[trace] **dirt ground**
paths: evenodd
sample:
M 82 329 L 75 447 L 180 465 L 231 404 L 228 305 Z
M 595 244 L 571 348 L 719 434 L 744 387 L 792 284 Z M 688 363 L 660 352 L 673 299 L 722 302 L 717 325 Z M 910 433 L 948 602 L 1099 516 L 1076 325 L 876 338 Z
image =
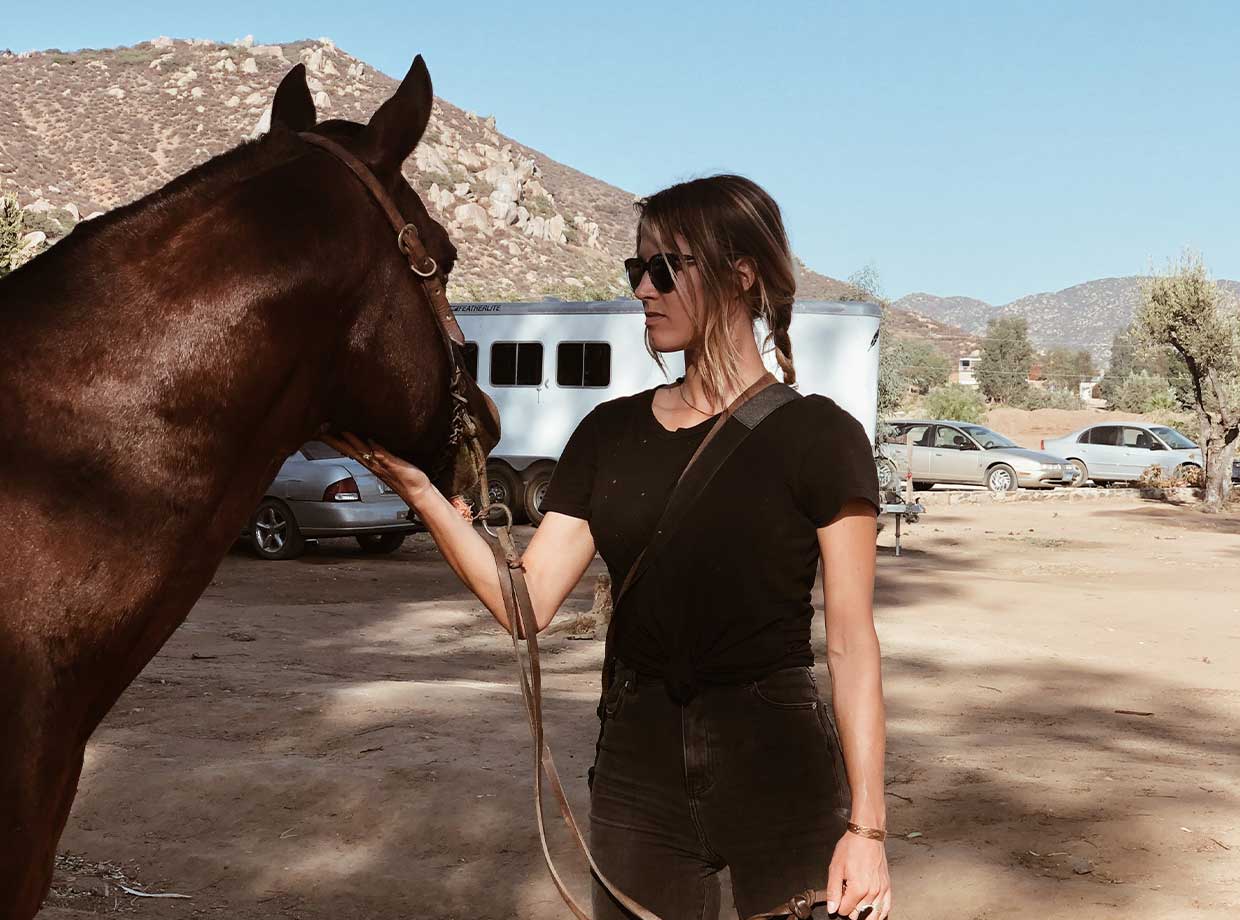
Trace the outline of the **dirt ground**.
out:
M 541 863 L 531 814 L 529 740 L 512 677 L 508 642 L 420 535 L 391 558 L 366 557 L 348 543 L 326 543 L 297 562 L 263 563 L 235 550 L 180 631 L 133 685 L 94 737 L 44 920 L 77 920 L 103 912 L 146 918 L 329 919 L 566 917 Z M 897 917 L 922 920 L 1235 917 L 1240 896 L 1240 513 L 1210 517 L 1190 508 L 1109 495 L 1100 501 L 935 505 L 905 535 L 903 556 L 892 555 L 890 527 L 881 536 L 876 610 L 889 719 L 889 844 Z M 584 816 L 602 641 L 578 641 L 559 631 L 545 639 L 548 722 L 562 771 Z M 555 849 L 576 889 L 586 892 L 586 875 L 560 827 L 553 827 Z M 568 605 L 576 612 L 590 607 L 597 562 Z M 124 893 L 119 884 L 192 899 L 143 899 Z

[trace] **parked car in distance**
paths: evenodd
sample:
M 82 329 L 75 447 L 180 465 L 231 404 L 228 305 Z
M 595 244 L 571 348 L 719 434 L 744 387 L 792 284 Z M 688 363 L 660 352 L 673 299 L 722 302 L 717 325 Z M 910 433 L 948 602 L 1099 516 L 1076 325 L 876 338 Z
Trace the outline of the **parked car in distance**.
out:
M 936 483 L 984 485 L 993 492 L 1015 491 L 1018 487 L 1045 488 L 1072 484 L 1076 474 L 1072 465 L 1059 456 L 1022 447 L 984 426 L 955 420 L 902 419 L 889 422 L 880 443 L 879 471 L 880 487 L 885 481 L 900 480 L 910 469 L 915 489 L 927 489 Z
M 409 507 L 389 487 L 358 462 L 343 456 L 323 442 L 309 441 L 285 460 L 243 534 L 259 557 L 270 560 L 292 559 L 302 554 L 307 537 L 354 537 L 366 553 L 390 553 L 398 550 L 407 535 L 423 528 L 421 524 L 408 518 Z
M 1143 471 L 1156 463 L 1169 476 L 1191 467 L 1202 468 L 1202 453 L 1194 442 L 1175 429 L 1168 426 L 1143 422 L 1122 421 L 1090 425 L 1059 438 L 1042 440 L 1043 449 L 1063 456 L 1071 462 L 1079 474 L 1075 482 L 1079 485 L 1090 479 L 1096 483 L 1112 481 L 1136 481 Z

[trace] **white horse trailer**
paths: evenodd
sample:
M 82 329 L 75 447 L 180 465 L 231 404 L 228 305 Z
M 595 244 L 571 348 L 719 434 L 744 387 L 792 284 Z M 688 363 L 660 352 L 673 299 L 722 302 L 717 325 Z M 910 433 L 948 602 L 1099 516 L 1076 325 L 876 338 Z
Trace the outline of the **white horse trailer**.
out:
M 554 466 L 575 427 L 594 405 L 674 380 L 684 372 L 683 353 L 665 354 L 666 376 L 645 348 L 643 307 L 636 299 L 605 302 L 475 302 L 454 304 L 454 311 L 467 340 L 466 355 L 470 371 L 500 408 L 502 437 L 490 456 L 491 497 L 535 522 L 541 519 L 540 505 Z M 876 304 L 860 302 L 809 301 L 796 303 L 790 330 L 799 392 L 827 395 L 861 422 L 873 442 L 876 424 L 880 309 Z M 763 356 L 768 367 L 780 378 L 772 349 Z M 759 329 L 759 344 L 766 331 Z

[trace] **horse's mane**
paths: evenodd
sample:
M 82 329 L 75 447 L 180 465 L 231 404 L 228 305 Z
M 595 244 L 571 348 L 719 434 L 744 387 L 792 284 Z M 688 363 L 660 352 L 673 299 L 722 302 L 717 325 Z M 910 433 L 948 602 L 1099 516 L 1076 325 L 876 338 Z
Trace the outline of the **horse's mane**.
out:
M 303 150 L 294 132 L 276 124 L 268 134 L 249 140 L 194 167 L 144 196 L 91 220 L 81 222 L 61 241 L 22 268 L 33 267 L 55 255 L 66 257 L 79 247 L 87 245 L 102 235 L 117 231 L 128 233 L 139 232 L 141 222 L 154 215 L 161 216 L 214 190 L 238 182 L 289 160 Z

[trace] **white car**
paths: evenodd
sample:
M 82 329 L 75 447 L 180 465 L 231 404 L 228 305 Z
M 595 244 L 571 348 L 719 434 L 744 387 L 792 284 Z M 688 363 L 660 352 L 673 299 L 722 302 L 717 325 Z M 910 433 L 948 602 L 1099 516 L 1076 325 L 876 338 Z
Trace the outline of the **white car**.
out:
M 1167 475 L 1174 475 L 1190 468 L 1202 468 L 1202 452 L 1195 443 L 1175 429 L 1168 426 L 1141 422 L 1123 421 L 1092 425 L 1061 437 L 1042 441 L 1044 449 L 1067 458 L 1079 472 L 1076 485 L 1092 479 L 1096 483 L 1111 481 L 1136 481 L 1143 471 L 1156 463 Z
M 902 419 L 890 421 L 877 459 L 880 487 L 884 488 L 910 471 L 916 489 L 928 489 L 935 483 L 984 485 L 993 492 L 1015 491 L 1018 487 L 1043 488 L 1072 484 L 1077 474 L 1067 460 L 1054 454 L 1021 447 L 1003 436 L 981 425 L 955 420 L 923 420 Z

